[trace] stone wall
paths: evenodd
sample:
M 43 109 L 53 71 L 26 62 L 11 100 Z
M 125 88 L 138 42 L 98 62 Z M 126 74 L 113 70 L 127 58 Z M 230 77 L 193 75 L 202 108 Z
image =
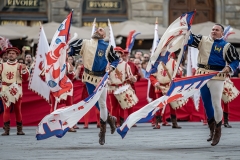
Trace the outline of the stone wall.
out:
M 159 25 L 168 26 L 168 0 L 127 0 L 128 8 L 128 19 L 136 20 L 152 24 L 154 24 L 157 16 Z M 227 25 L 231 25 L 232 27 L 240 29 L 240 0 L 215 0 L 216 6 L 215 5 L 216 22 L 221 23 Z M 49 6 L 49 17 L 50 21 L 62 22 L 63 18 L 70 12 L 65 10 L 65 0 L 48 0 Z M 74 9 L 73 20 L 73 25 L 78 27 L 82 26 L 82 4 L 83 0 L 68 0 L 68 5 L 70 9 Z
M 71 10 L 67 10 L 65 9 L 66 5 L 65 4 L 65 0 L 49 0 L 49 7 L 50 11 L 49 15 L 50 17 L 50 21 L 53 21 L 61 23 Z M 67 4 L 69 8 L 67 9 L 74 9 L 74 12 L 72 21 L 73 25 L 78 27 L 82 26 L 81 24 L 82 6 L 81 8 L 82 0 L 68 0 L 67 3 Z
M 240 0 L 225 0 L 225 23 L 226 25 L 230 25 L 235 28 L 240 29 Z
M 162 5 L 163 0 L 127 0 L 128 2 L 128 14 L 129 19 L 136 20 L 148 23 L 154 24 L 155 22 L 156 17 L 158 17 L 158 20 L 159 24 L 162 24 L 163 18 L 162 13 L 163 15 L 163 3 Z M 64 9 L 65 5 L 65 0 L 49 0 L 49 11 L 50 9 L 49 17 L 50 21 L 61 22 L 62 22 L 63 19 L 69 12 Z M 83 0 L 68 0 L 67 3 L 69 7 L 70 8 L 74 9 L 73 20 L 73 25 L 76 26 L 82 26 L 82 18 L 81 20 L 82 14 L 82 4 Z
M 155 22 L 156 17 L 158 17 L 158 23 L 161 24 L 163 23 L 163 0 L 130 0 L 132 7 L 132 19 L 152 24 L 156 23 Z

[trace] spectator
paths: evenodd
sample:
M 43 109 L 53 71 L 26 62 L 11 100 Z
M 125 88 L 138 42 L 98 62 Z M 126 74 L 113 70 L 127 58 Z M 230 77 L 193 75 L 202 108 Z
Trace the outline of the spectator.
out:
M 2 60 L 1 59 L 1 63 L 6 62 L 7 62 L 8 58 L 7 53 L 4 49 L 3 51 L 0 51 L 0 56 Z
M 27 46 L 23 46 L 22 49 L 22 54 L 17 57 L 20 58 L 25 58 L 27 54 L 30 54 L 31 55 L 30 47 L 29 49 Z
M 137 59 L 141 60 L 142 56 L 143 56 L 143 52 L 141 51 L 136 51 L 135 55 L 135 59 Z
M 30 75 L 32 72 L 33 66 L 33 62 L 32 55 L 30 53 L 26 53 L 28 54 L 25 54 L 25 63 L 27 67 L 28 71 L 29 69 Z M 21 58 L 23 57 L 18 57 Z
M 68 63 L 74 67 L 75 67 L 75 60 L 73 56 L 68 56 L 67 61 L 68 59 Z
M 145 53 L 143 57 L 144 61 L 148 62 L 150 57 L 150 55 L 146 53 Z
M 18 58 L 18 63 L 25 64 L 25 62 L 23 58 Z
M 131 61 L 133 64 L 134 62 L 135 57 L 134 56 L 130 56 L 129 61 Z
M 142 72 L 142 68 L 140 59 L 136 59 L 138 58 L 134 59 L 134 63 L 136 66 L 140 75 L 141 75 L 141 78 L 144 78 L 144 76 Z
M 146 78 L 146 66 L 147 68 L 148 61 L 143 61 L 141 64 L 141 70 L 144 77 L 142 78 Z

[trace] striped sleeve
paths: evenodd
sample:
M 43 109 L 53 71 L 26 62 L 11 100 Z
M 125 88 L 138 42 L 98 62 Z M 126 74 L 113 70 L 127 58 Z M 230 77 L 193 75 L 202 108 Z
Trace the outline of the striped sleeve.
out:
M 227 51 L 225 56 L 225 60 L 229 63 L 230 63 L 235 60 L 240 60 L 239 57 L 240 59 L 239 54 L 236 49 L 233 45 L 230 45 Z
M 202 35 L 196 35 L 192 34 L 189 36 L 188 45 L 195 48 L 198 48 L 198 46 L 202 38 Z
M 118 55 L 116 53 L 113 48 L 113 46 L 110 46 L 110 49 L 108 55 L 108 61 L 109 61 L 111 66 L 114 68 L 116 68 L 117 64 L 118 66 L 119 60 L 120 60 Z
M 79 54 L 80 50 L 81 51 L 83 40 L 81 39 L 77 39 L 79 40 L 76 40 L 70 43 L 69 46 L 70 49 L 68 53 L 70 56 L 75 56 L 73 55 Z
M 236 49 L 233 45 L 230 45 L 228 49 L 227 50 L 226 54 L 225 55 L 225 59 L 229 65 L 233 73 L 237 68 L 238 68 L 240 60 L 239 58 L 240 58 L 239 54 Z

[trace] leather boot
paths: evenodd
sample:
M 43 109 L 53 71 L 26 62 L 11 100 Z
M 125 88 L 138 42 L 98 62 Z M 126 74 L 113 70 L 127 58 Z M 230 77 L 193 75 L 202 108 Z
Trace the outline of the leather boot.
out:
M 4 136 L 8 136 L 10 131 L 10 121 L 6 122 L 4 122 L 4 127 L 3 128 L 5 132 L 0 135 Z
M 219 122 L 219 123 L 214 126 L 216 126 L 214 132 L 213 139 L 211 145 L 214 146 L 218 144 L 220 140 L 221 136 L 221 129 L 222 121 Z
M 22 130 L 22 122 L 16 122 L 17 126 L 17 135 L 25 135 L 25 134 Z
M 115 132 L 116 128 L 115 124 L 117 119 L 116 118 L 115 116 L 112 116 L 109 114 L 108 113 L 107 122 L 110 126 L 111 130 L 111 134 L 113 134 Z
M 69 129 L 68 132 L 77 132 L 73 127 Z
M 224 118 L 224 127 L 229 128 L 233 128 L 231 127 L 233 126 L 229 125 L 228 120 L 228 115 L 230 115 L 226 112 L 223 112 Z
M 156 117 L 155 124 L 155 125 L 153 129 L 160 129 L 160 125 L 162 117 L 160 116 L 154 116 Z
M 177 121 L 176 115 L 173 115 L 171 114 L 172 128 L 177 129 L 181 129 L 183 127 L 178 126 Z
M 206 140 L 208 141 L 212 141 L 213 136 L 215 128 L 215 121 L 213 117 L 212 119 L 208 120 L 208 124 L 210 131 L 210 136 L 209 134 L 210 137 Z
M 100 122 L 100 126 L 99 139 L 99 143 L 100 145 L 104 145 L 105 141 L 106 126 L 106 122 L 105 122 L 101 120 Z
M 121 127 L 124 122 L 124 118 L 120 117 L 120 125 Z

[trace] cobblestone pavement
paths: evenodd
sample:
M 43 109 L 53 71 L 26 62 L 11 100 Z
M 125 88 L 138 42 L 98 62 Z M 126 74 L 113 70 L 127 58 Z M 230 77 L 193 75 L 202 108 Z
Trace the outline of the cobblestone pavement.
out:
M 46 160 L 68 160 L 77 159 L 86 160 L 90 159 L 103 160 L 117 160 L 140 159 L 153 160 L 157 159 L 178 160 L 206 160 L 210 159 L 233 160 L 240 160 L 240 122 L 231 122 L 232 129 L 222 128 L 222 137 L 220 143 L 216 146 L 212 147 L 206 140 L 209 134 L 209 129 L 201 123 L 189 122 L 181 122 L 179 124 L 184 128 L 180 129 L 173 129 L 170 127 L 163 126 L 160 130 L 153 130 L 149 123 L 140 124 L 136 127 L 131 129 L 123 140 L 116 132 L 112 135 L 110 133 L 110 127 L 107 128 L 106 141 L 104 146 L 98 145 L 98 135 L 99 129 L 96 128 L 96 124 L 89 125 L 89 129 L 81 129 L 76 133 L 68 133 L 62 138 L 52 137 L 48 139 L 40 141 L 37 141 L 35 137 L 35 131 L 36 127 L 24 127 L 25 136 L 16 136 L 16 128 L 11 128 L 11 135 L 6 137 L 0 136 L 0 159 L 5 160 L 33 160 L 37 159 Z M 84 126 L 80 125 L 78 126 L 82 128 Z

